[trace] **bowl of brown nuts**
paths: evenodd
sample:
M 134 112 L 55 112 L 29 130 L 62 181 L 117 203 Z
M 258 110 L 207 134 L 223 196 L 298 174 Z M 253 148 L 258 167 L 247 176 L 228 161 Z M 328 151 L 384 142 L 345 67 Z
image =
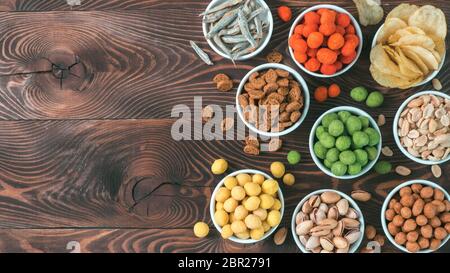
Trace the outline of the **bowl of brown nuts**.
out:
M 385 200 L 382 208 L 381 219 L 383 229 L 389 241 L 399 249 L 405 252 L 413 252 L 426 253 L 435 251 L 445 244 L 450 239 L 450 196 L 442 187 L 435 183 L 424 180 L 413 180 L 401 184 L 392 190 Z
M 433 91 L 424 91 L 414 95 L 405 100 L 398 110 L 394 119 L 393 130 L 394 138 L 399 148 L 407 157 L 416 162 L 427 165 L 442 164 L 450 159 L 450 96 L 441 92 Z
M 284 211 L 284 198 L 278 183 L 268 175 L 260 171 L 249 169 L 244 169 L 232 173 L 225 177 L 216 187 L 212 195 L 210 203 L 210 214 L 214 225 L 224 239 L 243 244 L 249 244 L 264 240 L 270 236 L 277 228 L 281 221 Z
M 274 63 L 259 65 L 247 73 L 241 81 L 236 94 L 236 105 L 238 116 L 251 131 L 267 137 L 278 137 L 288 134 L 298 128 L 305 118 L 308 112 L 310 101 L 309 91 L 305 80 L 293 69 L 285 65 Z
M 364 219 L 361 210 L 353 199 L 344 193 L 335 190 L 327 189 L 323 189 L 308 194 L 297 206 L 294 211 L 291 224 L 292 234 L 297 245 L 303 253 L 352 253 L 356 252 L 363 239 L 364 229 Z

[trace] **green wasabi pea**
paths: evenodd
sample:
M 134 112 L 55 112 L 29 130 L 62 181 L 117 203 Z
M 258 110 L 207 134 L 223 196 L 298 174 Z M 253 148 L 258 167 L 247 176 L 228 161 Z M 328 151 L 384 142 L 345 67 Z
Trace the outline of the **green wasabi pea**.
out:
M 362 102 L 365 101 L 368 95 L 368 92 L 366 88 L 360 86 L 360 87 L 353 88 L 350 93 L 351 98 L 356 101 L 358 102 Z
M 325 115 L 322 120 L 322 125 L 327 128 L 328 128 L 329 124 L 334 120 L 338 119 L 338 117 L 336 113 L 329 113 Z
M 335 138 L 333 136 L 326 132 L 325 132 L 323 133 L 322 133 L 319 139 L 320 142 L 324 147 L 328 149 L 334 147 L 335 145 Z
M 360 116 L 357 118 L 359 118 L 362 124 L 363 129 L 364 128 L 368 128 L 370 123 L 369 120 L 370 119 L 364 116 Z
M 380 174 L 386 174 L 390 172 L 392 168 L 392 164 L 386 161 L 380 161 L 376 163 L 374 167 L 375 171 Z
M 324 132 L 326 132 L 325 128 L 324 127 L 320 125 L 320 126 L 317 127 L 315 133 L 316 137 L 319 139 L 321 134 Z
M 368 153 L 368 157 L 370 161 L 371 161 L 375 160 L 378 154 L 378 150 L 374 147 L 368 146 L 369 147 L 365 147 L 365 151 Z
M 342 176 L 346 174 L 347 170 L 347 165 L 343 164 L 343 163 L 339 161 L 334 163 L 333 163 L 331 167 L 331 172 L 336 176 Z
M 347 131 L 350 135 L 353 135 L 354 132 L 359 131 L 362 129 L 362 125 L 361 121 L 358 117 L 354 116 L 350 116 L 345 123 Z
M 345 123 L 349 116 L 350 118 L 351 114 L 351 113 L 347 111 L 340 111 L 339 113 L 338 111 L 338 116 L 341 121 Z
M 344 130 L 344 125 L 342 121 L 338 120 L 334 120 L 329 124 L 328 129 L 328 133 L 333 136 L 336 137 L 337 137 L 343 134 Z
M 288 159 L 289 164 L 294 165 L 299 163 L 301 159 L 301 154 L 299 152 L 295 151 L 290 151 L 287 156 L 287 161 Z
M 362 148 L 368 145 L 370 140 L 369 139 L 369 135 L 364 132 L 360 131 L 357 131 L 356 133 L 355 131 L 352 137 L 353 143 L 356 149 L 357 148 Z
M 384 97 L 382 93 L 377 91 L 373 91 L 375 92 L 371 92 L 367 98 L 366 103 L 366 105 L 369 107 L 374 108 L 378 107 L 382 105 L 384 101 Z
M 341 162 L 346 165 L 350 165 L 355 163 L 356 162 L 356 158 L 355 154 L 351 151 L 344 151 L 339 154 L 339 158 L 340 162 Z
M 328 149 L 323 146 L 320 142 L 316 142 L 314 145 L 313 149 L 316 156 L 321 159 L 325 159 Z
M 337 138 L 335 144 L 336 148 L 340 151 L 344 151 L 350 148 L 352 143 L 351 140 L 352 139 L 348 136 L 341 136 Z
M 329 149 L 326 155 L 326 160 L 327 160 L 331 163 L 333 163 L 339 160 L 339 155 L 340 153 L 338 149 L 336 148 L 333 148 Z
M 380 135 L 377 130 L 376 130 L 372 128 L 367 128 L 363 131 L 368 135 L 369 139 L 369 141 L 368 145 L 371 146 L 376 146 L 380 141 Z
M 356 157 L 356 161 L 362 166 L 363 166 L 367 165 L 368 161 L 368 154 L 365 150 L 359 149 L 355 149 L 354 152 Z
M 333 163 L 326 159 L 325 159 L 323 163 L 325 164 L 323 165 L 329 169 L 331 169 Z
M 362 169 L 362 166 L 357 162 L 348 166 L 348 174 L 351 175 L 356 175 L 360 173 Z

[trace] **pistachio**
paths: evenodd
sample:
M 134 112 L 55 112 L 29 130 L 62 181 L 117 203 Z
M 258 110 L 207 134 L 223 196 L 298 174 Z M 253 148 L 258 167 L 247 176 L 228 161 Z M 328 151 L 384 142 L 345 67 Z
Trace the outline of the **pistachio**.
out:
M 326 217 L 326 215 L 324 211 L 320 210 L 317 208 L 316 207 L 310 215 L 310 219 L 316 224 L 325 219 Z
M 345 229 L 352 229 L 359 228 L 360 224 L 361 223 L 357 220 L 349 218 L 344 218 L 342 219 Z
M 325 226 L 316 226 L 310 229 L 310 231 L 312 236 L 316 236 L 320 237 L 325 236 L 331 232 L 331 229 Z
M 310 202 L 305 202 L 302 207 L 302 212 L 306 214 L 307 214 L 311 213 L 312 209 L 312 208 L 309 203 Z
M 371 198 L 371 194 L 368 192 L 361 190 L 354 190 L 356 191 L 352 191 L 351 196 L 354 199 L 358 201 L 365 202 L 369 201 Z
M 359 216 L 358 212 L 354 209 L 353 208 L 349 208 L 347 214 L 345 216 L 346 218 L 357 219 Z
M 347 232 L 344 237 L 348 242 L 350 244 L 352 244 L 356 242 L 361 236 L 362 235 L 360 231 L 358 230 L 351 230 Z
M 347 214 L 349 208 L 349 204 L 347 200 L 345 199 L 340 199 L 336 204 L 336 206 L 340 215 L 342 215 L 342 216 Z
M 335 228 L 332 230 L 332 234 L 335 236 L 342 236 L 345 228 L 344 225 L 343 221 L 341 220 L 340 220 Z
M 304 221 L 298 225 L 297 224 L 296 230 L 296 234 L 299 235 L 304 235 L 308 234 L 313 227 L 314 225 L 313 221 L 309 220 L 305 220 L 307 221 Z
M 327 218 L 333 219 L 337 220 L 339 216 L 339 212 L 337 207 L 335 206 L 331 207 L 328 211 Z
M 338 202 L 341 198 L 341 197 L 338 193 L 331 191 L 325 191 L 327 192 L 323 192 L 320 197 L 321 197 L 322 202 L 327 203 L 325 204 L 330 204 Z
M 322 212 L 327 213 L 329 209 L 327 204 L 323 203 L 322 202 L 319 206 L 319 210 L 324 211 Z
M 320 240 L 320 244 L 324 250 L 332 252 L 334 248 L 334 245 L 331 239 L 323 237 L 321 237 Z
M 306 245 L 308 240 L 309 240 L 310 237 L 307 235 L 300 235 L 299 238 L 300 242 L 304 245 Z
M 348 247 L 349 245 L 349 244 L 346 238 L 339 236 L 337 236 L 333 238 L 333 243 L 336 248 L 340 249 L 344 249 Z
M 308 215 L 301 211 L 302 212 L 299 212 L 296 216 L 296 223 L 297 225 L 306 220 L 310 220 L 309 219 Z
M 336 253 L 348 253 L 349 249 L 348 245 L 346 248 L 340 248 L 336 249 Z
M 321 202 L 320 197 L 318 195 L 314 195 L 310 197 L 308 201 L 310 207 L 315 208 L 319 207 L 319 206 Z
M 333 229 L 337 226 L 338 222 L 336 220 L 332 219 L 324 219 L 319 222 L 318 221 L 319 226 L 321 226 L 331 230 L 332 229 Z
M 313 236 L 309 237 L 309 238 L 305 244 L 304 244 L 306 249 L 311 250 L 320 246 L 320 244 L 319 237 L 316 236 Z

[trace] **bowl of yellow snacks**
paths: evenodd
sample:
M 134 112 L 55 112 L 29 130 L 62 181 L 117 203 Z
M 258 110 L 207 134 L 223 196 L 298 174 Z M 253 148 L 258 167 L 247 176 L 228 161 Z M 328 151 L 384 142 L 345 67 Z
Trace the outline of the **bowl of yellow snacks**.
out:
M 264 240 L 274 232 L 280 223 L 284 213 L 284 198 L 277 181 L 273 179 L 268 175 L 260 171 L 248 169 L 238 171 L 234 172 L 227 176 L 218 184 L 213 192 L 210 203 L 210 210 L 211 218 L 216 229 L 220 232 L 222 237 L 241 244 L 249 244 Z

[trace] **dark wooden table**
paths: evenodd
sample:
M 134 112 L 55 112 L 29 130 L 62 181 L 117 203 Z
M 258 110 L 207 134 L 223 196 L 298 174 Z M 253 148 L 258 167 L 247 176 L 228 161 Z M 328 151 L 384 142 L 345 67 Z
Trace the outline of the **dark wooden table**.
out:
M 291 187 L 283 187 L 287 209 L 281 226 L 289 226 L 293 210 L 302 197 L 315 189 L 332 188 L 348 193 L 353 189 L 362 189 L 373 193 L 372 201 L 360 204 L 367 222 L 375 226 L 381 234 L 380 213 L 382 202 L 389 191 L 400 183 L 413 178 L 430 179 L 450 190 L 450 163 L 442 165 L 443 175 L 438 179 L 433 177 L 429 167 L 416 164 L 401 154 L 392 137 L 392 123 L 396 110 L 404 99 L 418 91 L 431 89 L 431 83 L 405 91 L 383 89 L 374 82 L 369 73 L 369 45 L 378 26 L 364 27 L 364 51 L 356 65 L 342 76 L 326 81 L 303 74 L 311 90 L 320 85 L 335 82 L 343 87 L 343 95 L 324 104 L 313 102 L 304 125 L 285 138 L 282 151 L 254 157 L 243 155 L 241 141 L 174 141 L 169 133 L 172 125 L 171 110 L 175 104 L 185 104 L 192 107 L 194 96 L 203 96 L 203 104 L 234 105 L 235 92 L 221 93 L 210 82 L 215 73 L 226 72 L 237 82 L 249 69 L 265 62 L 265 54 L 275 48 L 285 55 L 285 64 L 295 67 L 287 52 L 287 37 L 290 24 L 282 24 L 275 14 L 279 4 L 289 5 L 297 16 L 304 8 L 320 3 L 334 3 L 357 15 L 353 1 L 268 1 L 275 16 L 274 34 L 267 50 L 255 59 L 233 65 L 215 54 L 208 48 L 202 34 L 200 13 L 209 1 L 153 0 L 81 0 L 81 5 L 72 7 L 62 0 L 0 0 L 0 252 L 69 252 L 66 248 L 69 241 L 78 241 L 83 252 L 298 252 L 290 233 L 284 245 L 275 247 L 272 238 L 257 244 L 244 246 L 222 240 L 214 228 L 206 239 L 193 238 L 192 227 L 197 221 L 204 220 L 211 224 L 208 207 L 212 190 L 221 177 L 211 175 L 210 165 L 214 159 L 224 157 L 230 162 L 230 171 L 247 168 L 267 171 L 271 161 L 284 160 L 288 150 L 299 150 L 303 156 L 301 164 L 289 170 L 297 176 L 297 183 Z M 309 154 L 307 137 L 315 119 L 326 110 L 339 105 L 357 105 L 375 117 L 383 112 L 388 122 L 382 128 L 383 142 L 394 150 L 393 165 L 405 165 L 414 172 L 406 178 L 393 173 L 379 176 L 373 172 L 351 181 L 340 181 L 324 175 L 314 164 Z M 386 93 L 385 107 L 373 110 L 351 101 L 348 90 L 360 84 Z M 189 45 L 191 38 L 208 51 L 217 65 L 208 68 L 195 56 Z M 450 63 L 449 58 L 438 76 L 448 94 Z M 417 4 L 433 4 L 441 8 L 450 18 L 450 7 L 446 0 L 422 1 L 413 0 Z M 386 12 L 404 1 L 382 0 Z M 387 242 L 382 251 L 389 252 L 397 251 Z M 440 250 L 449 253 L 450 243 Z

